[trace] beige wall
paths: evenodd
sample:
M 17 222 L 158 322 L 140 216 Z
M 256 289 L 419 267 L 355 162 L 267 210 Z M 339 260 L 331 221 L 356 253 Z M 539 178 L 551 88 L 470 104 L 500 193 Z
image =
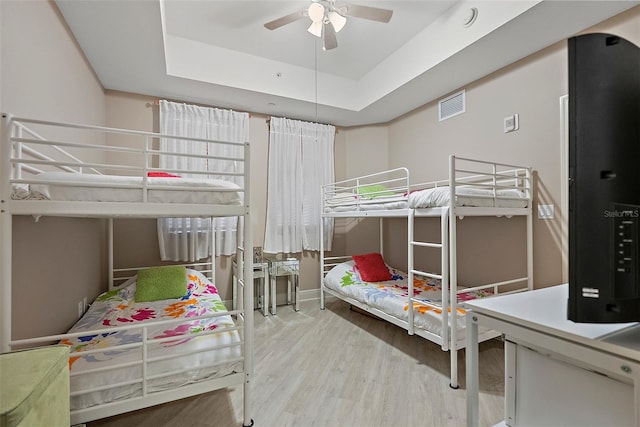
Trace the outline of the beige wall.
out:
M 15 115 L 62 121 L 76 121 L 82 119 L 85 123 L 102 125 L 105 119 L 104 98 L 102 87 L 75 41 L 67 26 L 53 2 L 45 1 L 28 1 L 2 0 L 0 4 L 1 27 L 0 50 L 1 54 L 0 73 L 1 80 L 0 107 L 3 112 L 9 112 Z
M 638 20 L 640 19 L 640 6 L 636 6 L 628 11 L 596 25 L 585 31 L 582 33 L 587 33 L 600 32 L 618 35 L 640 46 L 640 24 Z
M 19 116 L 103 125 L 105 118 L 104 92 L 102 88 L 71 35 L 53 3 L 42 1 L 0 1 L 0 110 Z M 59 333 L 69 328 L 77 319 L 77 303 L 87 296 L 90 300 L 98 294 L 103 283 L 106 283 L 104 225 L 103 220 L 46 217 L 35 223 L 33 217 L 13 217 L 13 269 L 12 324 L 14 336 L 19 338 L 39 334 Z

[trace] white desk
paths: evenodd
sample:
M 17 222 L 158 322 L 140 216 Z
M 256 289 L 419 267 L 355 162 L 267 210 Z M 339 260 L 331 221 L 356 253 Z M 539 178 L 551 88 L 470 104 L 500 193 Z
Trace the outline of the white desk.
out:
M 471 311 L 467 316 L 466 372 L 467 376 L 467 426 L 478 426 L 478 326 L 500 331 L 505 337 L 505 424 L 511 426 L 545 425 L 564 426 L 640 426 L 640 324 L 597 324 L 575 323 L 567 319 L 568 284 L 533 291 L 465 302 Z

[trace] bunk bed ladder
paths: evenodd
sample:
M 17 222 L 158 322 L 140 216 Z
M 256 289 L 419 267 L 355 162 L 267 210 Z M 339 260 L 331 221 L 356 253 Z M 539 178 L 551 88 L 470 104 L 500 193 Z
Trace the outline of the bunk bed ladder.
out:
M 444 352 L 451 348 L 449 337 L 448 320 L 448 313 L 449 299 L 448 295 L 449 283 L 448 227 L 449 215 L 449 208 L 442 208 L 440 213 L 441 225 L 441 238 L 440 243 L 434 242 L 427 242 L 415 241 L 414 235 L 415 210 L 410 210 L 408 216 L 408 239 L 409 243 L 408 248 L 408 302 L 410 308 L 408 312 L 408 328 L 409 334 L 414 334 L 415 329 L 414 320 L 414 310 L 416 305 L 420 305 L 428 307 L 436 307 L 434 305 L 413 297 L 414 289 L 414 275 L 418 274 L 423 276 L 441 281 L 442 293 L 442 339 L 441 346 Z M 436 274 L 419 270 L 415 268 L 414 260 L 416 247 L 420 247 L 438 249 L 441 254 L 441 274 Z

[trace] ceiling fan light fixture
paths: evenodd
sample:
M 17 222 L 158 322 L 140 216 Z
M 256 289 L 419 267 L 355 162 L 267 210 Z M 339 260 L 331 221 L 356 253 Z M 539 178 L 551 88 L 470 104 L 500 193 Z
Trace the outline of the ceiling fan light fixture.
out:
M 308 10 L 308 14 L 309 18 L 314 22 L 312 23 L 320 23 L 323 21 L 325 13 L 325 9 L 323 5 L 319 3 L 313 3 L 309 6 Z
M 352 17 L 387 23 L 393 14 L 393 10 L 361 5 L 356 5 L 348 3 L 339 7 L 336 6 L 336 0 L 311 0 L 311 4 L 307 8 L 299 10 L 266 23 L 263 25 L 269 30 L 274 30 L 303 18 L 310 17 L 311 23 L 307 29 L 308 32 L 317 37 L 322 39 L 324 51 L 338 48 L 336 33 L 342 30 L 346 23 L 347 19 Z
M 334 28 L 336 33 L 340 31 L 345 25 L 347 20 L 346 18 L 335 11 L 331 11 L 328 15 L 328 18 Z
M 307 31 L 315 36 L 319 38 L 322 36 L 322 26 L 323 26 L 322 22 L 312 22 L 310 26 L 308 27 Z

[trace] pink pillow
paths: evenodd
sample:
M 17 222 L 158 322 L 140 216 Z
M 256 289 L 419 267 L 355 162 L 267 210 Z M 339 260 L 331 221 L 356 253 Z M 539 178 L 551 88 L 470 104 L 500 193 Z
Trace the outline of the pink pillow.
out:
M 375 282 L 391 280 L 392 277 L 380 253 L 370 253 L 368 254 L 351 256 L 353 259 L 360 275 L 363 280 L 369 282 Z
M 165 172 L 149 172 L 147 173 L 148 177 L 163 177 L 178 178 L 181 176 Z

